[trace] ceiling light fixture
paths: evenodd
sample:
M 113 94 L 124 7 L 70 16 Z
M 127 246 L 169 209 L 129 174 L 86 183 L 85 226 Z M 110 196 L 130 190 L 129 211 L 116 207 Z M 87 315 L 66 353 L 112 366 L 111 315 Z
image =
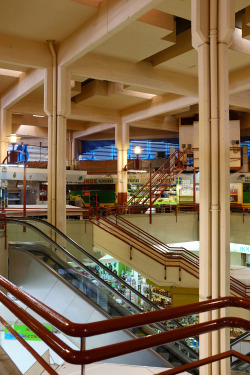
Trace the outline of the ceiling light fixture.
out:
M 21 71 L 19 71 L 7 69 L 0 68 L 0 75 L 14 77 L 18 78 L 23 72 Z

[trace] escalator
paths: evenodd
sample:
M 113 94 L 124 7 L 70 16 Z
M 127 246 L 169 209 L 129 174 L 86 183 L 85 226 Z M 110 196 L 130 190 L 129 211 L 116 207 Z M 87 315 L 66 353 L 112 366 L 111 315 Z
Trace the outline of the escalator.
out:
M 246 374 L 250 373 L 250 364 L 238 358 L 236 360 L 234 356 L 232 359 L 231 357 L 231 368 L 232 372 Z M 242 335 L 234 339 L 230 344 L 230 349 L 235 349 L 234 347 L 242 341 L 246 339 L 250 336 L 250 332 L 244 332 Z M 250 357 L 250 352 L 246 353 L 245 355 L 248 357 Z M 241 350 L 237 349 L 235 350 L 241 352 Z
M 20 277 L 21 267 L 20 263 L 22 259 L 27 263 L 27 256 L 31 256 L 44 265 L 55 275 L 69 285 L 91 305 L 96 307 L 100 311 L 108 318 L 140 313 L 144 311 L 151 311 L 159 308 L 120 278 L 69 238 L 64 235 L 50 224 L 39 219 L 26 219 L 24 221 L 8 218 L 8 233 L 10 253 L 10 270 L 13 269 L 11 259 L 13 253 L 22 252 L 22 254 L 19 258 L 19 265 L 14 267 L 14 271 L 10 272 L 10 277 L 14 283 L 18 282 L 25 289 L 25 274 Z M 187 363 L 196 360 L 198 356 L 197 352 L 187 345 L 186 341 L 181 341 L 155 348 L 156 353 L 162 357 L 168 362 L 174 367 L 183 363 Z M 172 320 L 161 324 L 155 324 L 148 326 L 138 327 L 129 333 L 134 337 L 139 337 L 164 331 L 170 329 L 175 329 L 181 326 L 177 321 Z M 11 233 L 15 233 L 15 237 L 23 241 L 21 242 L 11 242 Z M 94 262 L 98 274 L 91 270 Z M 123 296 L 126 289 L 126 297 Z M 34 275 L 34 279 L 31 284 L 34 282 L 36 275 Z M 195 374 L 199 373 L 194 371 Z
M 240 359 L 237 359 L 231 362 L 231 370 L 237 373 L 237 374 L 239 373 L 246 374 L 250 373 L 250 364 L 245 362 Z M 247 353 L 246 356 L 249 357 L 250 357 L 250 353 Z

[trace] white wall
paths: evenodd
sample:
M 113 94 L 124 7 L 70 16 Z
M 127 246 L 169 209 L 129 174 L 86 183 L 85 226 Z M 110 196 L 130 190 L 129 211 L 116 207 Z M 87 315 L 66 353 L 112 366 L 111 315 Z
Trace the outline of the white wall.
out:
M 179 146 L 181 150 L 183 144 L 191 144 L 193 148 L 199 148 L 199 123 L 195 121 L 193 125 L 183 126 L 179 126 Z M 240 120 L 234 120 L 230 121 L 229 128 L 229 147 L 238 147 L 241 145 L 232 145 L 232 141 L 240 140 Z M 234 152 L 236 151 L 230 151 L 230 167 L 241 167 L 240 156 L 240 151 Z M 199 164 L 198 158 L 199 156 L 199 151 L 194 151 L 195 164 L 193 165 L 198 168 Z

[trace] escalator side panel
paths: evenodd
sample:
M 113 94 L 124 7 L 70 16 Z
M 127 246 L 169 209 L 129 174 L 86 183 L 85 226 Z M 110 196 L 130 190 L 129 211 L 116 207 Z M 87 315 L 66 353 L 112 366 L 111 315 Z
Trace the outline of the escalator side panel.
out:
M 66 317 L 72 321 L 77 322 L 85 323 L 107 319 L 106 316 L 95 308 L 86 300 L 75 292 L 69 287 L 53 273 L 28 253 L 15 249 L 9 249 L 9 279 L 16 285 L 21 287 L 26 291 L 53 309 Z M 144 350 L 139 353 L 133 353 L 108 360 L 108 362 L 148 366 L 162 367 L 166 366 L 160 358 L 149 350 Z M 130 340 L 131 336 L 126 331 L 121 331 L 112 333 L 101 335 L 96 339 L 95 337 L 87 339 L 86 344 L 87 350 L 102 345 L 107 345 L 123 341 Z

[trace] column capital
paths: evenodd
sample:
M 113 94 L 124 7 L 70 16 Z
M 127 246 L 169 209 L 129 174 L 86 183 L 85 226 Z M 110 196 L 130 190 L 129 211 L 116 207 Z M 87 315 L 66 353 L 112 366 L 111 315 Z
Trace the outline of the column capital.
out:
M 117 149 L 118 150 L 128 150 L 129 146 L 129 124 L 124 122 L 120 122 L 115 125 L 115 146 Z
M 71 76 L 70 72 L 67 68 L 60 66 L 58 68 L 58 77 L 57 88 L 58 86 L 57 95 L 57 115 L 67 118 L 71 111 Z
M 235 0 L 218 0 L 218 37 L 219 43 L 231 44 L 233 35 L 235 28 Z
M 191 0 L 191 9 L 192 31 L 192 44 L 195 49 L 198 49 L 199 46 L 206 43 L 209 43 L 209 13 L 210 0 Z

